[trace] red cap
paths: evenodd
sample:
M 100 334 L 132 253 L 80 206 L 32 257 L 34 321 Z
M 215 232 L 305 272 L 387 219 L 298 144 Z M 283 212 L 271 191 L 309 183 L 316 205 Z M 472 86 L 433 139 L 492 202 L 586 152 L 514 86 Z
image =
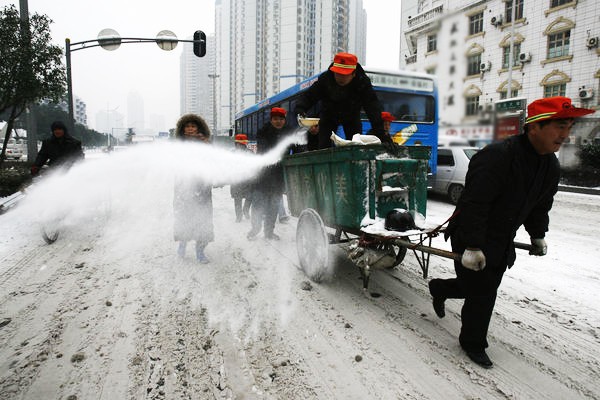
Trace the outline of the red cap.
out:
M 527 106 L 528 115 L 527 115 L 526 124 L 551 119 L 564 119 L 576 118 L 596 112 L 595 110 L 583 108 L 578 108 L 573 106 L 570 98 L 560 96 L 537 99 Z
M 395 118 L 394 117 L 391 113 L 385 111 L 381 113 L 381 118 L 382 116 L 383 121 L 391 122 L 394 121 Z
M 337 53 L 334 58 L 333 64 L 330 68 L 331 72 L 338 73 L 344 75 L 349 75 L 355 71 L 357 66 L 357 58 L 355 55 L 348 53 Z
M 246 134 L 236 134 L 235 137 L 235 143 L 248 144 L 248 139 Z
M 282 116 L 280 117 L 286 118 L 287 111 L 285 109 L 277 107 L 273 107 L 270 112 L 270 117 L 277 116 Z

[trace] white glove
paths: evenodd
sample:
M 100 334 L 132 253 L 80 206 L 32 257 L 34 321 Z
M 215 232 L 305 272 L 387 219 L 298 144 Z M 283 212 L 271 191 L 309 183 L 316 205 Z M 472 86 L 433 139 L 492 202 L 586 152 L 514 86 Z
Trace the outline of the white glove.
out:
M 547 245 L 544 238 L 539 238 L 537 239 L 531 238 L 531 243 L 533 248 L 529 251 L 529 254 L 532 255 L 539 256 L 543 256 L 547 254 Z
M 479 271 L 484 269 L 486 265 L 486 259 L 484 253 L 479 249 L 466 249 L 462 256 L 461 262 L 464 267 L 471 270 L 475 271 Z

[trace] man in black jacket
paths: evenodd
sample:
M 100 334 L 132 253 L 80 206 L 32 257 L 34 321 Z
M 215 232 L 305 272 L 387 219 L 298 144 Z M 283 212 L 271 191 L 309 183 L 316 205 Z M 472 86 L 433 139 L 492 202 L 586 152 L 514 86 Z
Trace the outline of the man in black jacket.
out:
M 66 126 L 61 121 L 56 121 L 51 124 L 51 128 L 52 136 L 42 142 L 41 148 L 31 169 L 31 173 L 33 176 L 37 175 L 44 164 L 48 161 L 48 166 L 52 168 L 60 166 L 65 167 L 69 167 L 75 162 L 84 158 L 81 141 L 69 135 Z
M 505 271 L 513 265 L 516 257 L 513 240 L 519 227 L 523 225 L 530 236 L 532 245 L 531 255 L 544 256 L 548 249 L 544 238 L 549 226 L 549 214 L 559 182 L 559 162 L 554 154 L 568 137 L 575 118 L 594 112 L 593 110 L 573 107 L 568 97 L 552 97 L 534 101 L 529 105 L 524 134 L 511 137 L 502 142 L 489 145 L 476 154 L 470 161 L 464 190 L 446 232 L 446 239 L 450 235 L 453 252 L 462 253 L 462 260 L 455 262 L 456 279 L 432 279 L 429 283 L 429 289 L 433 299 L 434 310 L 440 319 L 445 316 L 444 300 L 455 298 L 465 298 L 461 313 L 462 324 L 459 342 L 469 358 L 482 367 L 490 368 L 493 364 L 484 350 L 489 346 L 486 337 L 496 298 L 498 288 Z
M 385 134 L 381 116 L 382 108 L 377 97 L 370 80 L 358 62 L 355 55 L 347 53 L 338 53 L 327 71 L 321 74 L 318 79 L 299 99 L 294 110 L 297 115 L 304 115 L 316 102 L 321 101 L 318 148 L 327 148 L 333 146 L 330 137 L 331 133 L 336 131 L 339 125 L 343 126 L 346 139 L 351 140 L 353 135 L 362 132 L 362 126 L 360 116 L 361 108 L 365 110 L 372 128 L 370 133 L 376 135 L 385 143 L 392 143 L 390 136 Z
M 277 217 L 279 202 L 282 197 L 284 190 L 284 185 L 283 168 L 280 162 L 263 169 L 254 182 L 252 194 L 251 219 L 252 229 L 247 235 L 248 239 L 253 240 L 261 229 L 261 224 L 264 224 L 264 235 L 267 240 L 279 240 L 279 236 L 274 233 L 274 228 Z M 265 153 L 274 148 L 286 133 L 284 128 L 286 121 L 286 110 L 278 107 L 273 107 L 270 112 L 270 121 L 263 126 L 257 133 L 257 154 Z

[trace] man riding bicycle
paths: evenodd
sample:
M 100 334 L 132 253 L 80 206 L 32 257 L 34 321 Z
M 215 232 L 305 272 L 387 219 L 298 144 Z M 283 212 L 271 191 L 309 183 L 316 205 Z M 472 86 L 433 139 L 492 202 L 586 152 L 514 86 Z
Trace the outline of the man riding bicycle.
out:
M 70 167 L 75 162 L 84 158 L 81 141 L 69 135 L 66 127 L 62 121 L 56 121 L 51 124 L 52 137 L 43 140 L 41 148 L 31 169 L 31 175 L 36 176 L 47 161 L 50 169 L 59 166 Z

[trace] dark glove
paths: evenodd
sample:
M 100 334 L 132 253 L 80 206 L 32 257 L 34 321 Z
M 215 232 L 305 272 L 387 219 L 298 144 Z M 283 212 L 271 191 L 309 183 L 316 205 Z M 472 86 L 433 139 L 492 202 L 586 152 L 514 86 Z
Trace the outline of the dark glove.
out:
M 529 252 L 530 255 L 541 256 L 543 256 L 547 254 L 547 245 L 544 238 L 536 238 L 538 239 L 531 238 L 532 249 Z
M 388 136 L 389 140 L 383 141 L 382 142 L 383 147 L 385 148 L 386 152 L 394 156 L 400 157 L 401 155 L 402 150 L 401 146 L 396 143 Z
M 34 166 L 31 167 L 30 171 L 32 176 L 37 176 L 39 173 L 39 167 L 38 167 L 34 165 Z

